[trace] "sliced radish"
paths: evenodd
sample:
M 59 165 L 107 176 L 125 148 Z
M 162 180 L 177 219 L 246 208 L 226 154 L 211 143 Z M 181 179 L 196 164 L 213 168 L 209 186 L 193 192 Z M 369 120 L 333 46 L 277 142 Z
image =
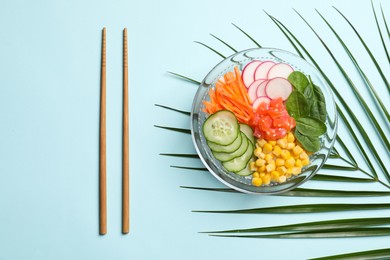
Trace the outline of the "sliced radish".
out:
M 243 70 L 242 73 L 242 79 L 246 87 L 249 88 L 251 84 L 255 81 L 254 77 L 254 73 L 256 69 L 262 62 L 263 61 L 255 60 L 246 65 Z
M 262 79 L 267 79 L 268 72 L 271 67 L 275 65 L 276 64 L 272 61 L 264 61 L 257 67 L 254 73 L 254 78 L 255 80 Z
M 293 89 L 292 86 L 288 80 L 284 78 L 280 77 L 276 77 L 276 78 L 271 79 L 266 86 L 265 91 L 267 96 L 271 99 L 276 99 L 280 97 L 284 100 L 286 100 L 291 93 Z
M 272 100 L 271 99 L 265 96 L 260 96 L 262 97 L 258 97 L 253 104 L 254 105 L 252 105 L 255 110 L 257 109 L 260 104 L 264 102 L 268 103 Z
M 248 90 L 248 95 L 252 103 L 257 99 L 257 90 L 259 86 L 260 85 L 262 84 L 264 80 L 256 80 L 258 81 L 254 81 L 250 86 Z
M 270 80 L 265 80 L 258 86 L 257 90 L 256 95 L 258 97 L 264 96 L 267 96 L 265 90 L 266 86 L 269 81 Z
M 294 71 L 292 67 L 290 65 L 283 63 L 279 63 L 277 64 L 276 64 L 269 69 L 267 76 L 268 79 L 270 79 L 278 77 L 286 78 L 287 79 L 291 72 L 292 73 Z

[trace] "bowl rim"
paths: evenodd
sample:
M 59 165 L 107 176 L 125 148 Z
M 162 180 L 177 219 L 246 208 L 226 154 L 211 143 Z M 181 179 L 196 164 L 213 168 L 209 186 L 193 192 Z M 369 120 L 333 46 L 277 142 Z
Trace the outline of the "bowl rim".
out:
M 199 157 L 203 164 L 212 175 L 218 180 L 225 185 L 233 189 L 245 194 L 264 195 L 268 195 L 281 194 L 287 192 L 296 188 L 302 185 L 313 177 L 322 167 L 330 156 L 330 151 L 334 146 L 337 134 L 338 126 L 338 112 L 337 112 L 335 99 L 333 93 L 328 85 L 326 83 L 326 88 L 328 88 L 330 95 L 331 99 L 331 103 L 335 112 L 334 121 L 334 137 L 331 141 L 329 145 L 329 151 L 325 154 L 325 158 L 321 162 L 315 170 L 302 180 L 294 185 L 281 190 L 277 190 L 268 192 L 256 192 L 244 189 L 236 186 L 228 182 L 215 173 L 213 169 L 209 165 L 203 155 L 198 146 L 195 135 L 194 126 L 194 120 L 195 114 L 194 112 L 196 104 L 196 99 L 201 89 L 201 86 L 205 84 L 205 80 L 209 77 L 218 66 L 227 60 L 229 60 L 233 57 L 250 51 L 265 50 L 280 52 L 290 55 L 294 56 L 299 59 L 300 59 L 318 73 L 321 77 L 325 79 L 318 69 L 306 60 L 298 55 L 282 49 L 267 47 L 263 47 L 259 48 L 251 48 L 242 50 L 231 55 L 225 58 L 221 61 L 216 64 L 206 75 L 200 84 L 198 89 L 195 94 L 191 108 L 190 121 L 190 127 L 192 140 L 196 151 Z M 237 182 L 237 181 L 232 179 L 232 181 Z

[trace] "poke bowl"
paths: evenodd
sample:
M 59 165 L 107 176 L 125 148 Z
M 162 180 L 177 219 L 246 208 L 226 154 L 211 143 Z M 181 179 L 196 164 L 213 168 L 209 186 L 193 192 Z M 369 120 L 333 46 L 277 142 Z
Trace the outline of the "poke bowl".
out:
M 268 48 L 255 48 L 239 52 L 227 58 L 215 66 L 204 78 L 194 98 L 191 114 L 191 132 L 195 148 L 202 162 L 213 176 L 226 185 L 240 192 L 255 194 L 272 194 L 281 193 L 295 188 L 307 181 L 320 169 L 329 156 L 336 138 L 338 121 L 334 98 L 325 80 L 315 67 L 295 54 L 283 50 Z

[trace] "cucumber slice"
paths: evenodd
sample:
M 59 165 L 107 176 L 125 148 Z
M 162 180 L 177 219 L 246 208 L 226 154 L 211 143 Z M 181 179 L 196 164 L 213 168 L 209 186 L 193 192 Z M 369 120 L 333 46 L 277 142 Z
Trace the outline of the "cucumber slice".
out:
M 231 153 L 225 153 L 213 152 L 214 157 L 218 160 L 222 162 L 225 162 L 231 160 L 244 154 L 246 151 L 248 147 L 248 145 L 251 145 L 249 140 L 245 137 L 245 136 L 241 131 L 241 136 L 242 142 L 240 147 L 235 151 Z
M 253 154 L 254 148 L 254 147 L 249 141 L 249 145 L 245 153 L 239 157 L 237 157 L 229 161 L 223 163 L 224 168 L 229 171 L 232 172 L 236 173 L 244 169 L 247 165 Z
M 219 145 L 227 145 L 232 144 L 239 134 L 240 133 L 239 126 L 238 122 L 235 116 L 231 111 L 225 110 L 221 110 L 209 116 L 206 120 L 203 125 L 203 132 L 206 139 L 210 142 L 215 143 Z
M 241 134 L 239 134 L 232 144 L 225 146 L 220 145 L 210 142 L 208 142 L 209 148 L 214 152 L 218 152 L 231 153 L 235 151 L 241 146 L 242 142 L 243 139 Z
M 255 142 L 255 141 L 252 128 L 249 125 L 245 124 L 240 124 L 240 131 L 244 133 L 249 140 L 254 146 Z
M 250 163 L 256 160 L 254 158 L 252 155 L 252 157 L 249 161 L 244 169 L 238 172 L 236 172 L 237 175 L 244 176 L 248 176 L 252 174 L 254 172 L 250 170 Z

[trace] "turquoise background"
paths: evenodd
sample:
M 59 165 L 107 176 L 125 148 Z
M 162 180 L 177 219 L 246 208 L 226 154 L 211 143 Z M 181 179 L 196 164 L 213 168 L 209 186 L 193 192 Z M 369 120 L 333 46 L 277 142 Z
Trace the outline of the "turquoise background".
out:
M 303 14 L 322 35 L 364 95 L 369 96 L 352 64 L 329 30 L 314 11 L 315 7 L 326 16 L 340 33 L 379 92 L 385 93 L 385 87 L 368 56 L 351 30 L 331 6 L 336 5 L 359 30 L 388 76 L 389 67 L 380 42 L 369 1 L 267 1 L 263 0 L 133 1 L 42 1 L 1 0 L 0 8 L 0 259 L 240 259 L 299 259 L 388 247 L 389 237 L 341 239 L 311 239 L 290 240 L 215 238 L 197 232 L 211 230 L 241 228 L 340 218 L 388 216 L 390 211 L 352 212 L 282 215 L 220 215 L 193 213 L 195 209 L 232 209 L 305 203 L 356 202 L 388 202 L 388 198 L 334 198 L 270 197 L 188 190 L 178 186 L 224 187 L 210 175 L 202 172 L 173 169 L 170 165 L 202 166 L 198 160 L 158 156 L 160 152 L 195 153 L 190 136 L 155 128 L 154 124 L 188 128 L 190 123 L 186 116 L 156 107 L 156 103 L 189 111 L 197 87 L 168 75 L 165 71 L 173 71 L 201 81 L 212 67 L 220 61 L 220 57 L 192 41 L 197 40 L 211 45 L 226 55 L 232 52 L 207 33 L 212 33 L 228 42 L 239 50 L 254 47 L 253 43 L 230 24 L 233 22 L 248 32 L 264 46 L 293 50 L 276 27 L 264 13 L 263 9 L 280 19 L 299 36 L 344 95 L 350 95 L 348 87 L 332 61 L 318 41 L 294 12 L 293 7 Z M 131 126 L 131 230 L 129 235 L 121 235 L 121 203 L 122 31 L 125 26 L 129 32 L 129 62 Z M 98 236 L 98 135 L 101 29 L 107 26 L 107 143 L 108 235 Z M 309 182 L 304 187 L 346 189 L 381 189 L 375 184 L 358 185 L 346 183 Z M 339 132 L 353 151 L 360 165 L 367 169 L 344 129 L 341 125 Z M 388 165 L 389 157 L 374 135 L 373 139 Z M 362 115 L 357 102 L 351 98 L 350 103 L 358 115 Z M 373 132 L 365 117 L 360 116 L 371 137 Z M 390 1 L 381 1 L 386 13 L 390 11 Z M 383 94 L 383 101 L 389 105 L 390 96 Z M 364 176 L 355 171 L 349 175 Z M 380 2 L 374 1 L 378 11 Z M 379 117 L 381 123 L 386 127 L 383 118 Z

